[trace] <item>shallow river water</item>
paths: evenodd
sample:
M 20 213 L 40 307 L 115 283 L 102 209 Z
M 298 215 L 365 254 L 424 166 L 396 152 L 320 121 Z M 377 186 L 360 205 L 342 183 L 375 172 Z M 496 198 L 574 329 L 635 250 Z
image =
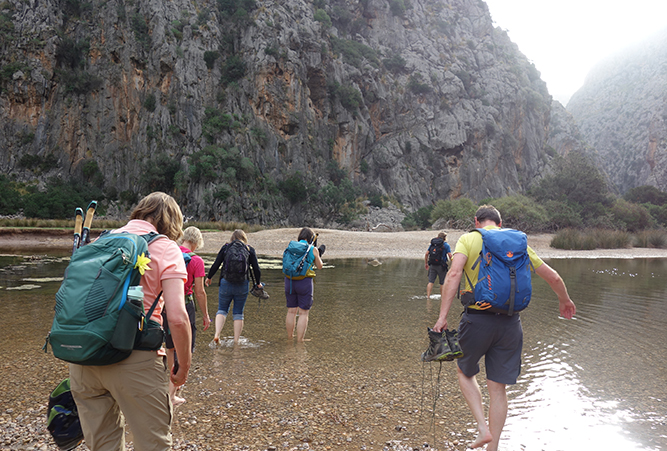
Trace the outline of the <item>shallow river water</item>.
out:
M 286 310 L 277 260 L 260 260 L 270 300 L 248 299 L 242 344 L 234 347 L 224 339 L 222 346 L 211 348 L 212 330 L 199 331 L 191 375 L 182 393 L 189 401 L 175 413 L 174 436 L 181 449 L 411 449 L 415 448 L 462 449 L 474 436 L 474 424 L 458 388 L 454 364 L 422 364 L 418 358 L 427 345 L 426 328 L 437 320 L 440 298 L 425 298 L 426 277 L 421 260 L 392 259 L 374 267 L 359 259 L 328 261 L 316 278 L 315 297 L 305 345 L 287 343 L 284 322 Z M 542 280 L 534 276 L 534 297 L 529 309 L 521 314 L 525 334 L 522 376 L 517 384 L 508 389 L 510 409 L 500 448 L 507 451 L 667 450 L 667 260 L 565 259 L 548 261 L 563 277 L 579 311 L 572 322 L 558 317 L 557 299 Z M 36 422 L 44 413 L 47 394 L 67 373 L 66 366 L 41 350 L 52 319 L 54 295 L 67 262 L 67 256 L 50 255 L 45 258 L 0 257 L 0 449 L 37 449 L 37 441 L 20 436 L 20 422 Z M 208 288 L 210 315 L 217 310 L 217 285 Z M 459 307 L 453 307 L 449 325 L 458 324 Z M 43 431 L 33 432 L 48 443 Z M 204 256 L 209 268 L 214 256 Z M 222 335 L 232 335 L 229 323 Z

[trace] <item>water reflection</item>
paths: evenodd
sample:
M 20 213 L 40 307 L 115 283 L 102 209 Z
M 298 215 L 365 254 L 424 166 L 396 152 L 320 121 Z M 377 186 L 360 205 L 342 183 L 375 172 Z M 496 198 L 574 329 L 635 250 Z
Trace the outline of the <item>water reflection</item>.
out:
M 540 281 L 535 282 L 535 297 L 530 309 L 522 315 L 525 333 L 523 373 L 518 384 L 510 390 L 510 414 L 502 442 L 509 449 L 577 450 L 582 449 L 631 450 L 647 450 L 662 449 L 667 445 L 667 400 L 664 351 L 662 345 L 667 337 L 664 326 L 667 319 L 665 300 L 667 266 L 664 260 L 557 260 L 550 262 L 563 276 L 578 307 L 575 321 L 551 321 L 557 304 L 546 285 Z
M 518 384 L 509 390 L 510 411 L 500 448 L 506 450 L 667 450 L 667 367 L 664 348 L 667 338 L 667 260 L 585 260 L 555 260 L 548 262 L 561 273 L 579 310 L 575 321 L 558 319 L 557 301 L 549 287 L 538 278 L 534 279 L 534 301 L 522 317 L 525 333 L 523 371 Z M 426 418 L 411 414 L 429 409 L 433 400 L 423 399 L 424 372 L 427 386 L 436 369 L 422 366 L 418 359 L 426 344 L 426 327 L 435 323 L 439 308 L 439 298 L 425 299 L 426 277 L 422 261 L 393 259 L 376 266 L 357 259 L 331 261 L 315 280 L 315 298 L 307 336 L 313 340 L 303 345 L 286 342 L 285 310 L 279 262 L 262 258 L 263 279 L 272 298 L 259 304 L 252 296 L 247 304 L 244 334 L 241 344 L 209 348 L 212 332 L 199 332 L 194 362 L 198 370 L 185 395 L 210 402 L 228 397 L 261 383 L 307 411 L 309 401 L 284 388 L 288 379 L 313 382 L 293 390 L 314 391 L 325 399 L 349 399 L 350 409 L 343 412 L 362 421 L 359 434 L 378 435 L 377 444 L 397 434 L 396 423 L 380 426 L 397 418 L 424 441 L 431 441 Z M 9 368 L 22 368 L 24 355 L 38 353 L 51 324 L 54 296 L 68 259 L 56 256 L 45 259 L 0 258 L 0 360 Z M 440 438 L 465 432 L 473 422 L 458 391 L 453 365 L 442 365 L 439 407 L 448 402 L 458 410 L 445 410 L 436 421 Z M 16 379 L 12 373 L 0 377 L 0 390 L 4 393 L 7 386 L 42 377 L 32 374 Z M 218 286 L 210 286 L 208 290 L 210 313 L 214 313 Z M 449 322 L 457 325 L 460 309 L 454 306 Z M 333 407 L 314 405 L 312 412 L 326 411 L 328 416 Z M 212 409 L 232 409 L 216 401 Z M 231 336 L 231 323 L 223 333 Z M 209 266 L 214 256 L 207 256 Z

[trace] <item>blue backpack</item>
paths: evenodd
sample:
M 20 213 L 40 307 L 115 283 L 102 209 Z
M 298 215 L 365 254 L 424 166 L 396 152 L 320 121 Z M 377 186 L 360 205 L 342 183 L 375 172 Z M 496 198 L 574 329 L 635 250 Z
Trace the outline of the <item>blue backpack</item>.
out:
M 476 306 L 482 310 L 493 308 L 510 316 L 526 308 L 531 300 L 532 287 L 530 270 L 532 266 L 527 251 L 527 235 L 520 231 L 507 228 L 486 230 L 482 228 L 474 229 L 481 234 L 483 242 L 480 256 L 473 265 L 473 269 L 479 264 L 479 277 L 474 289 L 474 298 Z
M 193 255 L 195 255 L 194 252 L 186 253 L 187 252 L 182 252 L 182 253 L 186 267 L 187 268 L 191 260 Z
M 283 254 L 282 266 L 284 275 L 293 280 L 300 280 L 305 278 L 307 272 L 314 262 L 314 255 L 310 252 L 314 245 L 305 243 L 304 241 L 291 241 Z

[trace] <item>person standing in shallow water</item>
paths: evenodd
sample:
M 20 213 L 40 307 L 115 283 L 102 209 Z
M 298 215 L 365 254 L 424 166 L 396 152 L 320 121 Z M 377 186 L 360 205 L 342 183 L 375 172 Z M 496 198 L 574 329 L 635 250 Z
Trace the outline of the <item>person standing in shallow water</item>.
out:
M 306 259 L 306 263 L 309 268 L 304 278 L 300 279 L 291 279 L 285 276 L 285 291 L 287 311 L 286 322 L 286 327 L 288 340 L 292 340 L 296 329 L 297 342 L 304 342 L 309 319 L 309 312 L 313 303 L 313 280 L 315 273 L 313 266 L 321 270 L 323 265 L 320 255 L 320 251 L 314 244 L 309 251 Z M 308 228 L 302 228 L 298 236 L 297 241 L 301 241 L 307 244 L 313 244 L 315 237 L 314 232 Z
M 439 278 L 441 297 L 444 291 L 444 283 L 447 272 L 447 261 L 451 261 L 452 255 L 450 246 L 446 241 L 447 234 L 444 231 L 439 233 L 437 237 L 431 240 L 431 243 L 425 254 L 425 269 L 428 271 L 427 298 L 430 298 L 433 286 L 437 277 Z
M 182 253 L 190 256 L 190 261 L 186 264 L 187 278 L 185 285 L 185 305 L 189 317 L 192 337 L 191 344 L 191 350 L 194 354 L 196 338 L 196 318 L 195 299 L 202 314 L 203 330 L 207 330 L 211 322 L 208 312 L 206 291 L 204 287 L 205 267 L 202 258 L 194 253 L 199 248 L 205 244 L 200 230 L 196 227 L 188 227 L 183 232 L 183 236 L 179 247 Z M 174 361 L 177 357 L 174 351 L 174 346 L 171 334 L 167 333 L 165 339 L 169 367 L 173 366 Z M 177 395 L 177 388 L 170 382 L 170 395 L 173 406 L 177 407 L 184 403 L 185 399 Z M 168 319 L 166 310 L 163 310 L 164 328 L 168 330 Z
M 248 245 L 248 240 L 244 230 L 238 229 L 233 232 L 229 242 L 222 246 L 208 274 L 205 284 L 209 286 L 212 278 L 222 264 L 219 291 L 219 305 L 215 320 L 215 327 L 214 342 L 219 344 L 219 337 L 226 320 L 230 306 L 233 300 L 234 343 L 238 345 L 244 324 L 244 309 L 249 291 L 248 273 L 246 272 L 240 281 L 233 281 L 226 267 L 230 262 L 226 259 L 227 255 L 237 252 L 231 246 L 241 247 L 247 250 L 245 266 L 253 271 L 256 283 L 263 287 L 261 281 L 261 271 L 259 267 L 255 249 Z
M 150 264 L 140 280 L 145 294 L 144 307 L 147 312 L 156 297 L 160 299 L 151 319 L 162 324 L 161 312 L 164 307 L 169 311 L 170 329 L 176 351 L 179 357 L 179 365 L 168 367 L 164 349 L 153 351 L 133 350 L 129 357 L 115 364 L 99 366 L 69 365 L 71 388 L 78 410 L 86 445 L 92 450 L 125 450 L 125 422 L 134 433 L 134 446 L 136 450 L 168 450 L 172 444 L 171 422 L 174 416 L 169 394 L 169 380 L 177 387 L 185 384 L 191 364 L 191 333 L 189 320 L 184 301 L 184 283 L 187 279 L 187 272 L 182 254 L 175 241 L 182 236 L 183 217 L 179 206 L 171 196 L 161 192 L 155 192 L 143 198 L 134 209 L 127 224 L 114 232 L 127 232 L 142 235 L 154 232 L 167 236 L 154 239 L 149 245 Z
M 439 333 L 447 329 L 447 316 L 457 292 L 462 276 L 466 275 L 461 300 L 465 307 L 459 326 L 459 343 L 464 355 L 457 360 L 457 374 L 461 391 L 477 423 L 478 435 L 469 447 L 480 448 L 486 445 L 486 451 L 497 451 L 501 433 L 505 423 L 508 407 L 506 391 L 506 384 L 515 384 L 520 373 L 523 333 L 519 314 L 508 315 L 475 308 L 473 291 L 479 274 L 479 265 L 475 264 L 482 249 L 482 235 L 474 231 L 461 236 L 456 245 L 451 266 L 446 277 L 439 317 L 432 330 Z M 576 308 L 560 275 L 540 259 L 529 246 L 528 254 L 536 274 L 545 280 L 558 297 L 560 314 L 569 320 L 576 314 Z M 498 229 L 502 223 L 499 211 L 494 206 L 484 205 L 479 207 L 475 215 L 475 228 Z M 487 424 L 480 389 L 475 377 L 479 370 L 479 361 L 484 355 L 489 397 L 489 416 Z

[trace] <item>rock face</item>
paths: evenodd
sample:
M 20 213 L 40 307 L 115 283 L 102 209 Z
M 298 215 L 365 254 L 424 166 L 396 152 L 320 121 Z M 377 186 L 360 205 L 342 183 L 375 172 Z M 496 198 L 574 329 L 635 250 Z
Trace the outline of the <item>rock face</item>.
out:
M 3 28 L 0 62 L 0 149 L 0 173 L 14 175 L 20 182 L 57 176 L 87 180 L 103 188 L 110 199 L 125 199 L 157 189 L 173 192 L 187 215 L 195 218 L 285 224 L 306 221 L 313 215 L 326 216 L 326 188 L 346 186 L 340 181 L 349 180 L 359 192 L 392 196 L 410 211 L 458 195 L 478 199 L 523 192 L 541 175 L 550 160 L 544 149 L 549 129 L 551 98 L 539 73 L 502 31 L 494 27 L 486 4 L 480 0 L 232 0 L 158 1 L 6 0 L 0 5 Z
M 621 194 L 634 187 L 645 185 L 652 185 L 663 191 L 667 190 L 667 72 L 664 67 L 667 62 L 667 28 L 651 39 L 638 46 L 629 49 L 599 64 L 588 76 L 584 85 L 570 100 L 567 107 L 577 122 L 585 140 L 597 149 L 603 169 Z

